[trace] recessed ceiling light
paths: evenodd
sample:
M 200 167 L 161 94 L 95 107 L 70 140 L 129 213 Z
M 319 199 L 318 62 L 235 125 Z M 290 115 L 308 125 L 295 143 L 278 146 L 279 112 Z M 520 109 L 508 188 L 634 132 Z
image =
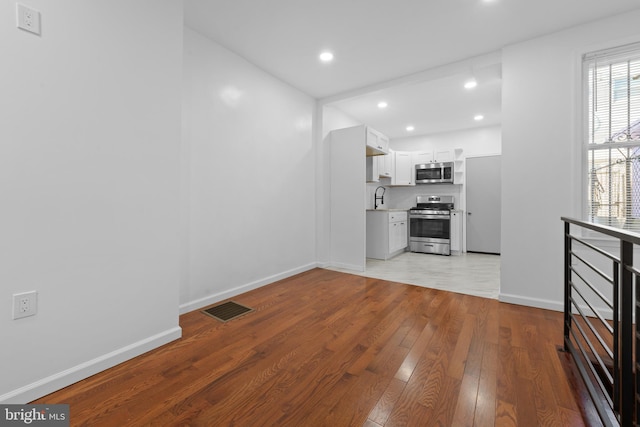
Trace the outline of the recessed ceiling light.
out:
M 406 131 L 411 132 L 415 130 L 415 127 L 411 125 L 409 125 L 406 127 Z
M 319 59 L 323 62 L 327 63 L 332 61 L 334 58 L 333 52 L 325 51 L 319 55 Z
M 471 79 L 467 81 L 466 81 L 464 85 L 465 88 L 468 89 L 472 89 L 476 87 L 477 86 L 477 82 L 475 79 Z
M 387 102 L 383 101 L 382 101 L 377 104 L 378 108 L 383 109 L 387 107 L 388 106 Z
M 475 116 L 474 115 L 474 120 L 476 121 L 480 121 L 484 119 L 484 116 L 480 114 L 479 114 Z

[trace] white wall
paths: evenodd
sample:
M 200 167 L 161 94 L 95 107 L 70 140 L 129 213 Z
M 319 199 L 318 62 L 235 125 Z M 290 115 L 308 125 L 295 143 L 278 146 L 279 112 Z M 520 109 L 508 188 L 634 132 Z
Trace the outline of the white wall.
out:
M 317 195 L 317 260 L 321 266 L 328 266 L 330 259 L 330 217 L 331 213 L 330 202 L 330 181 L 331 177 L 330 148 L 329 132 L 333 130 L 355 126 L 362 124 L 356 120 L 337 109 L 329 105 L 325 105 L 318 109 L 320 114 L 319 120 L 321 127 L 316 131 L 321 142 L 317 148 L 318 157 L 317 168 L 317 183 L 316 187 Z
M 366 126 L 362 125 L 333 131 L 329 136 L 331 170 L 330 189 L 330 266 L 360 271 L 365 270 L 366 238 L 365 196 L 366 154 Z
M 503 51 L 503 63 L 502 180 L 503 184 L 501 300 L 511 302 L 561 310 L 563 287 L 563 225 L 560 216 L 580 217 L 582 192 L 581 137 L 581 108 L 578 101 L 581 92 L 580 75 L 580 58 L 582 53 L 640 40 L 637 24 L 640 20 L 640 10 L 632 13 L 603 20 L 507 47 Z
M 0 219 L 0 403 L 25 403 L 180 336 L 178 321 L 178 228 L 182 36 L 182 2 L 169 0 L 97 0 L 92 2 L 31 0 L 28 5 L 41 11 L 42 35 L 37 36 L 15 28 L 15 1 L 1 0 L 0 5 L 0 48 L 3 58 L 0 77 L 0 193 L 2 197 Z M 12 321 L 12 293 L 38 291 L 38 314 Z
M 184 72 L 184 124 L 185 150 L 188 154 L 183 185 L 188 187 L 188 222 L 182 225 L 187 229 L 180 295 L 181 312 L 189 311 L 316 266 L 316 221 L 315 208 L 316 162 L 312 124 L 315 100 L 269 75 L 230 51 L 190 29 L 185 27 Z
M 324 140 L 332 130 L 356 126 L 363 124 L 350 116 L 335 108 L 329 105 L 325 105 L 322 110 L 322 139 Z
M 391 148 L 398 151 L 418 151 L 430 149 L 447 149 L 459 148 L 463 149 L 463 156 L 467 157 L 493 155 L 500 154 L 502 149 L 502 139 L 500 126 L 491 126 L 445 133 L 393 139 L 390 144 Z M 455 205 L 457 209 L 464 209 L 464 186 L 443 184 L 444 185 L 418 185 L 410 187 L 394 187 L 385 194 L 385 203 L 389 194 L 389 208 L 406 209 L 416 205 L 416 195 L 453 195 L 455 199 Z

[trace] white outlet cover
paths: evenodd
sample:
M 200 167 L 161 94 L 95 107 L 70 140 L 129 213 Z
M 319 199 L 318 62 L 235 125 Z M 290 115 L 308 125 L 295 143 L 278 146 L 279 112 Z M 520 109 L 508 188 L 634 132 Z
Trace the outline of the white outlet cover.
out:
M 17 14 L 17 27 L 32 33 L 39 35 L 41 34 L 40 13 L 39 11 L 19 3 L 16 4 Z
M 37 313 L 37 291 L 30 291 L 16 294 L 13 294 L 13 320 L 17 319 L 32 316 Z

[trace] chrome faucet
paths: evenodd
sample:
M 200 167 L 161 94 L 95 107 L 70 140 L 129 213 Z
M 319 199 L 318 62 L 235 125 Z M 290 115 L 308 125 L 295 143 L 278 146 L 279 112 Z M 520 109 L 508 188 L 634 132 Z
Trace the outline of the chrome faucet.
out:
M 384 194 L 386 190 L 386 188 L 382 186 L 378 186 L 375 191 L 374 196 L 374 209 L 377 209 L 378 205 L 377 206 L 377 201 L 380 200 L 382 205 L 383 203 L 384 205 Z M 379 198 L 378 193 L 378 191 L 381 187 L 383 190 L 382 194 Z

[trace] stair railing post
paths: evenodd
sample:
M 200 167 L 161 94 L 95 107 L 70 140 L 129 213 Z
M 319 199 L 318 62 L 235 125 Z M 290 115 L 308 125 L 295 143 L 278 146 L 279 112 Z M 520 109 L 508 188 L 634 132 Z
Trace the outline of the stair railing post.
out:
M 628 267 L 633 266 L 633 243 L 621 240 L 620 252 L 620 318 L 621 322 L 620 333 L 620 346 L 614 349 L 614 357 L 619 358 L 620 362 L 620 426 L 632 426 L 634 413 L 635 390 L 633 367 L 633 318 L 632 314 L 634 302 L 633 297 L 633 273 Z
M 564 350 L 569 351 L 568 343 L 570 339 L 571 315 L 571 275 L 570 271 L 571 255 L 570 223 L 565 221 L 564 226 L 564 272 Z
M 620 408 L 620 399 L 621 383 L 620 385 L 621 376 L 619 352 L 620 346 L 620 336 L 621 332 L 620 325 L 620 285 L 621 263 L 614 261 L 612 262 L 613 294 L 613 314 L 612 312 L 613 333 L 612 340 L 613 338 L 612 349 L 614 354 L 613 359 L 613 380 L 612 399 L 614 408 Z

